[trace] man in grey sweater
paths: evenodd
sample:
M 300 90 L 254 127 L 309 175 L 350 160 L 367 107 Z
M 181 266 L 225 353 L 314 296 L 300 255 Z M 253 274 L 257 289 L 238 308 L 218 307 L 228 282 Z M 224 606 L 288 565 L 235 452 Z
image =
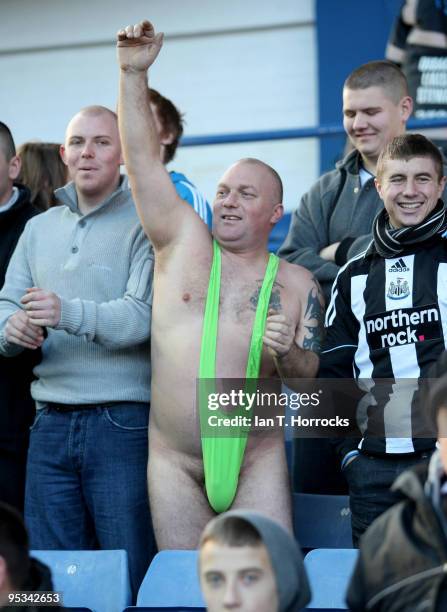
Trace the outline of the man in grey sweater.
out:
M 84 108 L 70 121 L 61 153 L 73 181 L 55 193 L 61 204 L 34 218 L 27 224 L 11 260 L 0 296 L 0 353 L 13 356 L 26 348 L 42 347 L 42 362 L 34 369 L 37 379 L 32 385 L 32 396 L 36 400 L 38 411 L 31 433 L 27 472 L 25 515 L 33 549 L 124 549 L 128 551 L 132 586 L 135 594 L 154 551 L 146 482 L 148 425 L 150 394 L 150 355 L 149 346 L 153 258 L 151 248 L 140 225 L 127 184 L 120 175 L 121 153 L 116 115 L 105 107 Z

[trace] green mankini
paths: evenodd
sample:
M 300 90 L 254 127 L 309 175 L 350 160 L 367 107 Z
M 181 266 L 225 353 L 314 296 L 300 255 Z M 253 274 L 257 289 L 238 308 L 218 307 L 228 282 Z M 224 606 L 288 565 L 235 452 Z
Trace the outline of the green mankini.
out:
M 210 429 L 206 426 L 208 415 L 207 406 L 208 392 L 202 393 L 205 386 L 200 383 L 201 379 L 215 379 L 218 323 L 221 276 L 221 254 L 219 244 L 213 239 L 213 257 L 204 316 L 199 370 L 199 405 L 201 425 L 201 438 L 206 490 L 210 505 L 218 513 L 226 511 L 231 505 L 236 494 L 240 469 L 243 459 L 248 436 L 247 428 L 241 426 L 231 429 L 237 433 L 233 437 L 205 436 L 203 432 Z M 263 344 L 263 338 L 272 287 L 278 270 L 279 258 L 273 254 L 270 255 L 258 301 L 248 357 L 245 378 L 255 383 L 259 373 Z

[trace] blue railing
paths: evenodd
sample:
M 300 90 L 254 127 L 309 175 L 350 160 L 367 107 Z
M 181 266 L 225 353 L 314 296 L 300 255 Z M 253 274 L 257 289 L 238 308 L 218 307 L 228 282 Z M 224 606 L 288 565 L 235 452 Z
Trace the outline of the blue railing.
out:
M 185 136 L 181 141 L 181 146 L 190 146 L 217 145 L 235 143 L 291 139 L 314 138 L 321 138 L 329 136 L 338 136 L 344 134 L 344 130 L 342 124 L 329 124 L 308 128 L 296 128 L 277 130 L 245 132 L 221 134 L 212 134 L 201 136 Z M 412 120 L 408 121 L 408 129 L 413 130 L 421 130 L 429 128 L 440 128 L 447 127 L 447 118 L 442 119 Z

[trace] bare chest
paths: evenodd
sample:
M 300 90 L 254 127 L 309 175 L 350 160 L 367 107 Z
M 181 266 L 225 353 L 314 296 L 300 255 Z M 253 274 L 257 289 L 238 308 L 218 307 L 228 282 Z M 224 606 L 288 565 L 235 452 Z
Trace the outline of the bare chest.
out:
M 252 323 L 259 303 L 263 281 L 263 276 L 255 273 L 238 272 L 233 269 L 222 269 L 219 293 L 219 317 L 237 324 L 244 325 Z M 208 292 L 209 276 L 209 270 L 200 274 L 200 270 L 194 270 L 182 276 L 177 298 L 178 306 L 186 313 L 203 315 Z M 284 309 L 285 289 L 278 280 L 275 280 L 269 298 L 269 309 L 279 313 Z

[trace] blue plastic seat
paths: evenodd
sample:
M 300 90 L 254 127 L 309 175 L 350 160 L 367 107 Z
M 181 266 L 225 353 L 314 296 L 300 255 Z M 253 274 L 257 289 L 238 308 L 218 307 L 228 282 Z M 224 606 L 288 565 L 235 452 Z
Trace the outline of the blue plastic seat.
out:
M 94 612 L 122 612 L 124 608 L 132 603 L 129 576 L 127 554 L 125 550 L 111 550 L 87 551 L 33 550 L 30 555 L 51 568 L 54 590 L 62 592 L 64 606 L 70 610 L 90 610 Z
M 197 568 L 198 556 L 198 551 L 184 551 L 166 550 L 158 553 L 154 558 L 139 589 L 137 600 L 137 609 L 160 610 L 171 610 L 182 611 L 205 610 L 205 605 L 201 592 Z
M 347 610 L 348 608 L 345 602 L 346 591 L 354 568 L 358 553 L 357 549 L 317 549 L 308 553 L 304 560 L 305 567 L 308 575 L 312 591 L 312 599 L 306 609 L 319 610 L 320 612 L 327 611 L 333 612 Z
M 352 548 L 351 514 L 349 508 L 349 497 L 347 496 L 294 493 L 293 498 L 293 515 L 295 535 L 302 549 L 325 548 Z

